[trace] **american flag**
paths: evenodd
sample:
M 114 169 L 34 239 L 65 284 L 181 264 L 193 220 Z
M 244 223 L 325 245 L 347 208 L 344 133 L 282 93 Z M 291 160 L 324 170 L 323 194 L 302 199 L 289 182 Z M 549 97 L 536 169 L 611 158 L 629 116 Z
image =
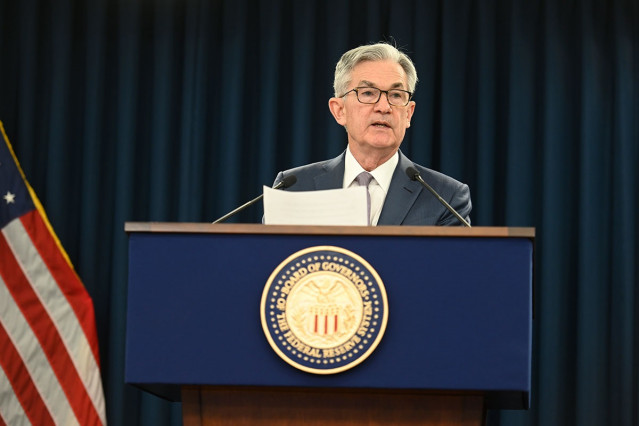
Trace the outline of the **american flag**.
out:
M 106 425 L 105 405 L 100 370 L 93 303 L 49 223 L 41 205 L 26 179 L 0 122 L 3 141 L 0 145 L 0 417 L 0 425 Z

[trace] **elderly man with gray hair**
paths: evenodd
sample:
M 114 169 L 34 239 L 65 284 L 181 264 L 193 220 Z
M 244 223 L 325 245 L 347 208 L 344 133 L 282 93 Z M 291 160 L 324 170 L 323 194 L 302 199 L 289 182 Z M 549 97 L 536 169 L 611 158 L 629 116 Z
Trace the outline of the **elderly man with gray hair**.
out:
M 412 162 L 399 149 L 412 119 L 416 104 L 412 99 L 418 80 L 415 66 L 407 55 L 386 42 L 357 47 L 345 53 L 336 65 L 334 81 L 334 97 L 329 100 L 328 106 L 337 123 L 345 128 L 349 144 L 345 151 L 336 158 L 280 172 L 275 181 L 276 185 L 289 175 L 296 175 L 297 183 L 288 190 L 297 191 L 306 191 L 345 188 L 359 185 L 367 185 L 370 203 L 369 220 L 370 225 L 457 225 L 470 221 L 469 216 L 472 206 L 469 187 L 445 175 Z

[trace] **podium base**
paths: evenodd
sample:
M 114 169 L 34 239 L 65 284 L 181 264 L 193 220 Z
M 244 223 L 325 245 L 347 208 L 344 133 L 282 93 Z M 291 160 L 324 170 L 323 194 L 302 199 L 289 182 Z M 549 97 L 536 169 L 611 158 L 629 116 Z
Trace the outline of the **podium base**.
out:
M 332 389 L 321 389 L 185 386 L 182 390 L 183 426 L 207 426 L 228 425 L 241 426 L 282 425 L 335 426 L 378 425 L 483 426 L 485 417 L 484 397 L 479 395 L 426 393 L 402 391 L 371 391 Z

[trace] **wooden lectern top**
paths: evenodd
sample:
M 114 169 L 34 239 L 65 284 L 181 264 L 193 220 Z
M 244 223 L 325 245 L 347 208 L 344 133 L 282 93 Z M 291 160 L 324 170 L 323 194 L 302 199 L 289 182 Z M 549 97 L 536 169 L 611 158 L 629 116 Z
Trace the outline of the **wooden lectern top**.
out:
M 220 224 L 198 223 L 146 222 L 126 222 L 125 227 L 126 233 L 139 232 L 164 233 L 195 233 L 228 234 L 278 234 L 282 235 L 291 234 L 318 235 L 403 236 L 428 237 L 475 237 L 494 238 L 513 237 L 535 239 L 535 228 L 525 227 L 453 227 L 431 226 L 305 226 L 250 224 Z

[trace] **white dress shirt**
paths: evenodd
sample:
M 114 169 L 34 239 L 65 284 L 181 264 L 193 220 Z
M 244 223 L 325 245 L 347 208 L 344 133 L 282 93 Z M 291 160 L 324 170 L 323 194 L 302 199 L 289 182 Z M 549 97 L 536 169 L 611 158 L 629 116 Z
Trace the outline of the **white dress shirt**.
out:
M 390 159 L 369 173 L 374 176 L 369 185 L 369 192 L 371 200 L 371 224 L 376 225 L 380 216 L 381 212 L 392 178 L 394 172 L 399 160 L 399 156 L 397 151 Z M 361 172 L 365 171 L 352 154 L 349 147 L 346 151 L 343 187 L 346 188 L 359 185 L 355 179 Z

